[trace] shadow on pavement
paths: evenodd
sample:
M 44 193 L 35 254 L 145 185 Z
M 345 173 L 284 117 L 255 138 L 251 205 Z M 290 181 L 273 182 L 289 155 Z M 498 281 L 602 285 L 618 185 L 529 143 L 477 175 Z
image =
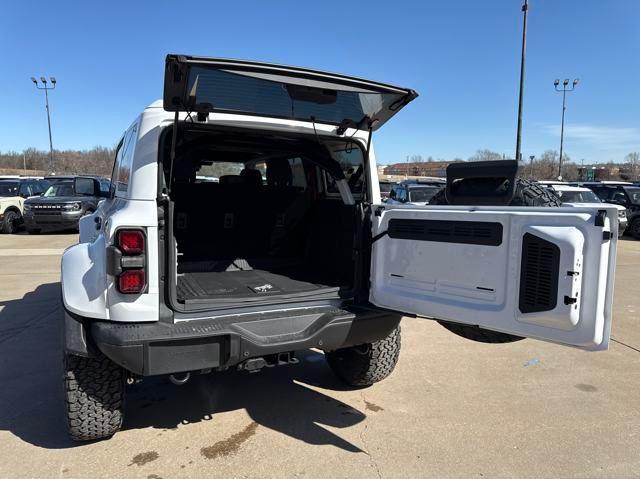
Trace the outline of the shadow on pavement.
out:
M 141 383 L 128 388 L 124 429 L 140 429 L 144 428 L 173 429 L 179 425 L 206 421 L 217 422 L 216 413 L 244 409 L 256 423 L 309 444 L 329 444 L 351 452 L 361 452 L 361 449 L 325 428 L 347 428 L 363 421 L 366 417 L 364 413 L 313 388 L 318 387 L 335 390 L 345 389 L 331 373 L 321 353 L 308 351 L 299 355 L 300 364 L 268 369 L 255 373 L 230 371 L 196 376 L 184 386 L 174 386 L 164 377 L 147 378 Z M 25 441 L 42 448 L 58 449 L 82 446 L 67 438 L 62 391 L 62 312 L 59 283 L 43 284 L 19 300 L 0 301 L 0 372 L 0 430 L 6 430 Z
M 75 445 L 66 437 L 66 428 L 63 416 L 62 385 L 61 321 L 63 316 L 60 301 L 60 282 L 41 285 L 18 300 L 0 301 L 0 384 L 0 430 L 6 430 L 25 441 L 40 447 L 56 449 Z
M 359 423 L 366 418 L 365 414 L 350 406 L 318 391 L 314 387 L 338 390 L 343 388 L 334 377 L 324 360 L 323 354 L 311 351 L 299 354 L 300 364 L 283 366 L 254 373 L 231 371 L 206 375 L 196 375 L 184 386 L 174 386 L 164 378 L 148 379 L 129 390 L 126 429 L 151 427 L 165 429 L 171 429 L 183 424 L 205 421 L 217 422 L 216 413 L 244 409 L 256 423 L 309 444 L 320 445 L 332 445 L 351 452 L 363 452 L 360 448 L 322 427 L 346 428 Z

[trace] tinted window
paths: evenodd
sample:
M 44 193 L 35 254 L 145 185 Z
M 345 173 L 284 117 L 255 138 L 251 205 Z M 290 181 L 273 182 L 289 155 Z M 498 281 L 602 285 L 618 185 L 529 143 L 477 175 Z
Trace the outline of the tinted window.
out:
M 417 202 L 421 203 L 430 201 L 430 200 L 436 193 L 440 188 L 413 188 L 409 189 L 409 202 Z
M 635 204 L 640 204 L 640 188 L 638 188 L 628 187 L 624 189 L 627 194 L 629 197 L 631 202 Z
M 318 122 L 339 123 L 345 119 L 359 121 L 365 117 L 376 118 L 380 115 L 384 116 L 398 107 L 398 103 L 405 93 L 380 93 L 363 89 L 360 91 L 339 85 L 311 80 L 306 80 L 299 85 L 291 84 L 291 79 L 274 74 L 261 78 L 265 74 L 255 74 L 224 71 L 212 68 L 192 67 L 188 81 L 187 91 L 193 92 L 195 83 L 195 96 L 198 103 L 210 103 L 216 111 L 236 112 L 304 120 L 309 121 L 313 116 Z
M 381 193 L 389 193 L 391 190 L 393 185 L 392 184 L 392 183 L 385 182 L 381 182 L 380 185 L 380 189 Z
M 137 133 L 137 124 L 134 124 L 127 132 L 125 135 L 121 150 L 122 149 L 120 161 L 118 166 L 116 191 L 119 192 L 127 192 L 129 184 L 130 178 L 133 155 Z
M 34 195 L 38 195 L 42 193 L 47 189 L 49 185 L 48 182 L 47 182 L 43 180 L 39 180 L 41 181 L 37 181 L 32 184 L 32 188 Z
M 111 187 L 111 183 L 109 180 L 102 178 L 103 179 L 99 179 L 100 185 L 100 189 L 102 193 L 107 193 L 109 192 Z
M 31 187 L 31 184 L 26 182 L 21 182 L 18 194 L 21 196 L 32 196 L 33 194 Z
M 79 195 L 87 195 L 92 196 L 94 193 L 94 180 L 91 178 L 77 178 L 74 183 L 75 187 L 75 192 Z
M 44 195 L 46 197 L 55 197 L 70 196 L 74 196 L 73 181 L 71 180 L 67 180 L 65 181 L 59 181 L 51 185 L 47 190 Z
M 592 187 L 588 187 L 602 200 L 608 200 L 611 192 L 615 191 L 610 188 L 606 187 L 599 187 L 596 186 Z
M 17 182 L 4 181 L 0 181 L 0 196 L 16 196 L 18 193 L 19 183 Z

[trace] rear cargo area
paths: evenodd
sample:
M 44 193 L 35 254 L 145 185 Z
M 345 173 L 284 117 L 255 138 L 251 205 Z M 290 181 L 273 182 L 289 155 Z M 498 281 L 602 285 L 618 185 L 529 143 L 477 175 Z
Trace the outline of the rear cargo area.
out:
M 181 304 L 199 306 L 258 302 L 276 296 L 284 298 L 345 298 L 350 296 L 354 278 L 355 205 L 346 205 L 340 195 L 328 189 L 322 162 L 309 159 L 317 151 L 305 151 L 304 142 L 294 142 L 283 150 L 282 145 L 271 145 L 268 137 L 259 137 L 249 140 L 245 136 L 213 135 L 206 143 L 200 136 L 198 152 L 189 152 L 177 161 L 171 195 L 173 206 L 172 224 L 176 262 L 176 298 Z

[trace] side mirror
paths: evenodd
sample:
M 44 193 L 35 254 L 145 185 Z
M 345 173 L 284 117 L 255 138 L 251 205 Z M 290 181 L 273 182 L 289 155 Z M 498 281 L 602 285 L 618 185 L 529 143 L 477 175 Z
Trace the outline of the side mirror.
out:
M 91 178 L 82 177 L 74 178 L 74 189 L 75 193 L 79 195 L 91 196 L 100 197 L 100 185 L 98 180 Z

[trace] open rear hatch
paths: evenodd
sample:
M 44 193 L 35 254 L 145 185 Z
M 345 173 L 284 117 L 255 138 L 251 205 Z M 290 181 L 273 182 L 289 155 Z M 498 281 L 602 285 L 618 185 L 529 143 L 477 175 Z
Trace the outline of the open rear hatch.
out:
M 413 90 L 358 78 L 302 68 L 254 62 L 168 54 L 166 58 L 163 106 L 166 111 L 186 111 L 204 114 L 211 112 L 242 114 L 338 125 L 337 133 L 342 134 L 349 127 L 375 131 L 418 95 Z

